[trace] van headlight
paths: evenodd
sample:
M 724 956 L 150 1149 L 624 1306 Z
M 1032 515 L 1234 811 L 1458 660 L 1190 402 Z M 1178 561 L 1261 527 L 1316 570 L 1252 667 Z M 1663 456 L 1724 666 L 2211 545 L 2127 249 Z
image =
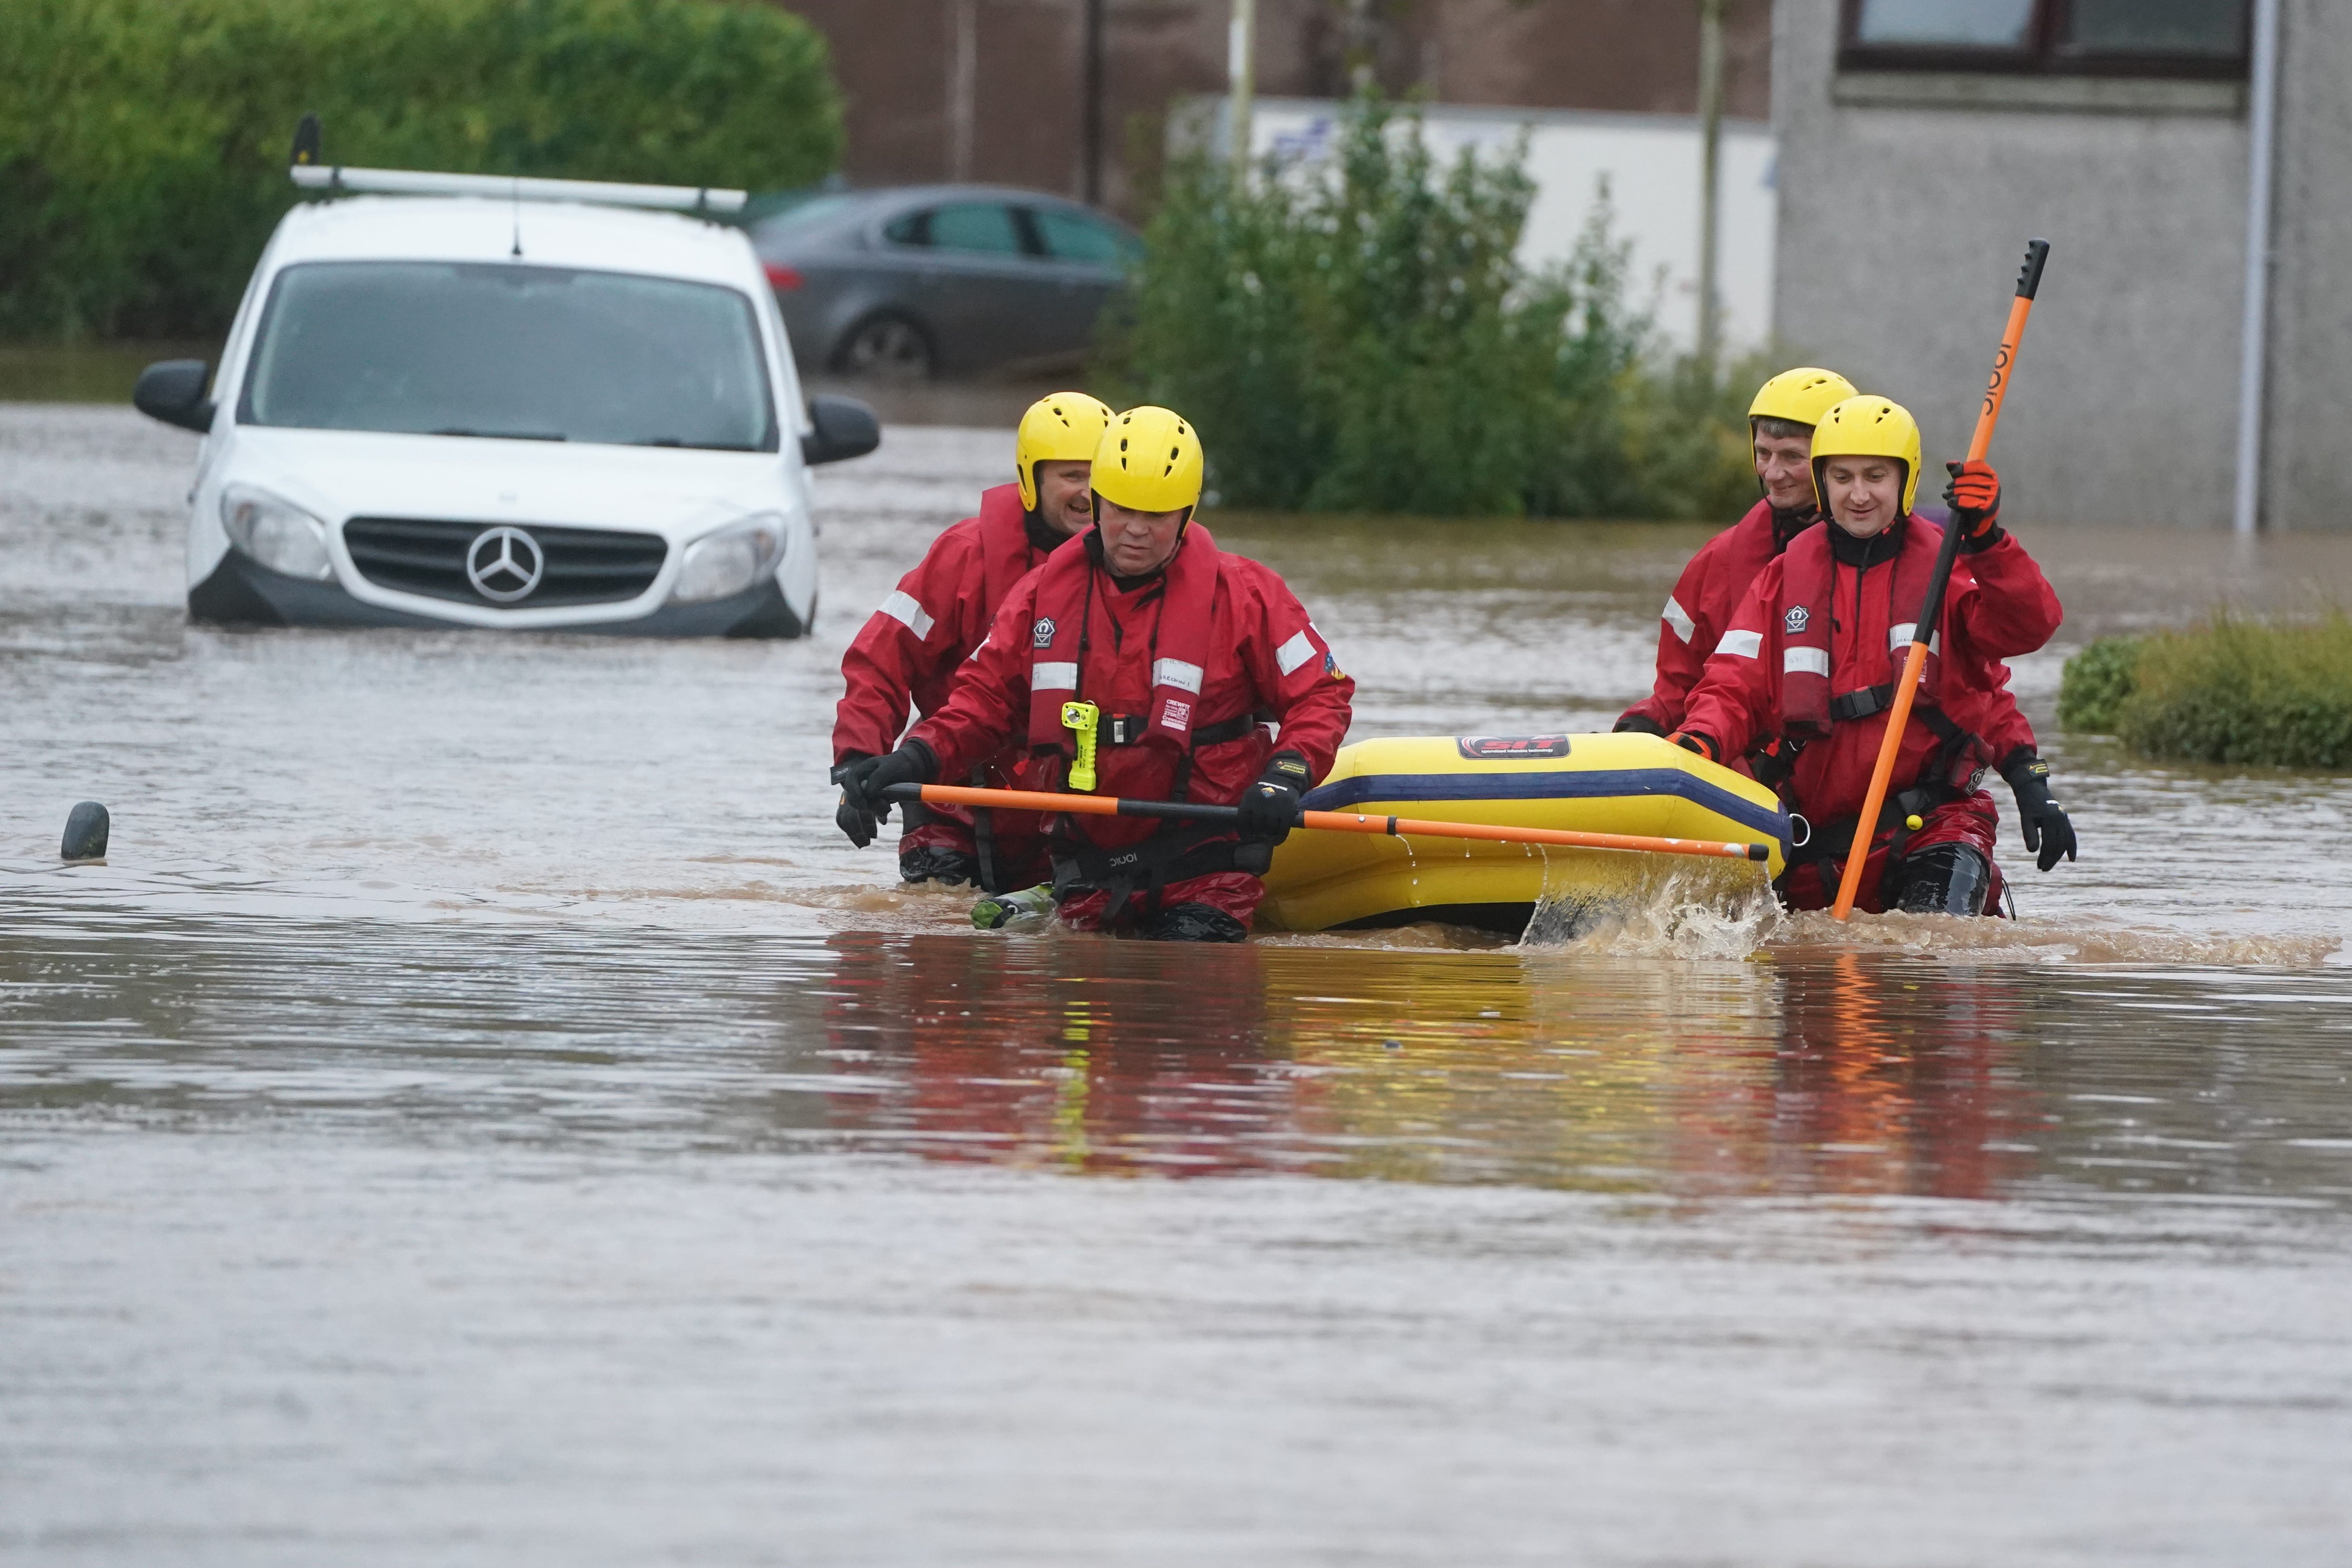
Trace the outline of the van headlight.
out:
M 699 602 L 727 597 L 747 590 L 773 569 L 782 552 L 786 520 L 779 513 L 762 513 L 704 537 L 686 547 L 671 596 L 672 602 Z
M 220 494 L 220 515 L 225 530 L 240 551 L 263 566 L 287 575 L 315 580 L 329 580 L 333 574 L 322 522 L 301 508 L 263 489 L 243 485 L 229 485 Z

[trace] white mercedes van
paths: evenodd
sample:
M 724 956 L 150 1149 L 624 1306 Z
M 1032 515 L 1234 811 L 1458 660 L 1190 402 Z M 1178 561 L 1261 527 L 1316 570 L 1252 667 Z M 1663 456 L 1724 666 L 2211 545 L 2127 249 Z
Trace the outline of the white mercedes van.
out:
M 323 167 L 300 158 L 294 179 L 320 196 L 285 217 L 258 260 L 214 376 L 203 361 L 165 362 L 142 374 L 134 401 L 148 415 L 203 433 L 188 529 L 189 616 L 205 623 L 590 629 L 657 635 L 803 636 L 818 594 L 808 467 L 872 450 L 879 437 L 872 413 L 852 399 L 822 398 L 805 411 L 773 295 L 745 236 L 699 215 L 741 207 L 742 193 Z

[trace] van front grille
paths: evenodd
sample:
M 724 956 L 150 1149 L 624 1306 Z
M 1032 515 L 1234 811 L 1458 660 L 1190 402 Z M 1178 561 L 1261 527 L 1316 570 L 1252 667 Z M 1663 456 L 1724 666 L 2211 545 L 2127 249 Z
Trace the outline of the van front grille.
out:
M 630 601 L 646 592 L 666 561 L 667 543 L 660 535 L 566 527 L 371 517 L 352 519 L 344 524 L 343 537 L 355 566 L 368 581 L 389 589 L 443 599 L 502 607 L 549 607 Z M 541 556 L 540 576 L 526 594 L 511 594 L 520 581 L 511 570 L 486 575 L 494 594 L 478 589 L 467 566 L 478 541 L 500 527 L 511 528 L 524 539 L 509 542 L 503 554 L 527 567 L 532 547 Z M 484 550 L 486 559 L 500 553 L 494 540 Z

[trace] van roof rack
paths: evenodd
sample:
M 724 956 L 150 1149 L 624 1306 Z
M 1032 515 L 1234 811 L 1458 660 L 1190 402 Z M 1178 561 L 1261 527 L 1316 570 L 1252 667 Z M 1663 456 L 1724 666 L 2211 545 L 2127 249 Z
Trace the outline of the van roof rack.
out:
M 297 127 L 289 172 L 294 184 L 304 189 L 331 193 L 484 196 L 512 201 L 558 201 L 676 211 L 731 215 L 742 212 L 748 198 L 745 190 L 656 185 L 544 178 L 328 166 L 320 162 L 322 137 L 317 115 L 306 114 Z
M 741 211 L 747 200 L 746 191 L 571 180 L 297 164 L 289 169 L 293 183 L 304 189 L 333 193 L 486 196 L 509 200 L 577 202 L 596 205 L 731 215 Z

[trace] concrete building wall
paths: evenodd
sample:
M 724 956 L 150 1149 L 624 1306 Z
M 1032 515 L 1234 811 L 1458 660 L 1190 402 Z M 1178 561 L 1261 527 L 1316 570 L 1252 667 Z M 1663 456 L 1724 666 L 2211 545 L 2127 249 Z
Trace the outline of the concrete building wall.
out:
M 2285 0 L 2282 16 L 2282 71 L 2270 354 L 2269 437 L 2266 449 L 2264 525 L 2289 531 L 2352 526 L 2352 6 L 2342 0 Z
M 1780 0 L 1774 21 L 1774 119 L 1780 152 L 1775 330 L 1790 357 L 1826 364 L 1912 408 L 1922 423 L 1933 489 L 1941 489 L 1941 462 L 1964 455 L 2028 237 L 2048 237 L 2053 254 L 1993 449 L 2015 521 L 2226 526 L 2231 510 L 2248 144 L 2239 88 L 2210 83 L 2112 83 L 2037 110 L 2016 105 L 2030 87 L 1927 108 L 1885 101 L 1907 92 L 1965 100 L 1969 84 L 1837 78 L 1838 0 Z M 2337 289 L 2298 273 L 2294 309 L 2346 342 L 2342 240 L 2352 209 L 2339 153 L 2330 210 Z M 2329 34 L 2352 22 L 2345 0 L 2292 0 L 2302 22 L 2330 11 Z M 2340 48 L 2328 64 L 2298 56 L 2298 80 L 2333 69 L 2338 100 L 2352 75 Z M 2336 378 L 2315 385 L 2343 409 L 2352 353 L 2332 347 Z M 2309 466 L 2315 447 L 2301 434 L 2280 447 L 2283 464 Z M 2296 177 L 2325 184 L 2328 167 L 2298 162 Z

